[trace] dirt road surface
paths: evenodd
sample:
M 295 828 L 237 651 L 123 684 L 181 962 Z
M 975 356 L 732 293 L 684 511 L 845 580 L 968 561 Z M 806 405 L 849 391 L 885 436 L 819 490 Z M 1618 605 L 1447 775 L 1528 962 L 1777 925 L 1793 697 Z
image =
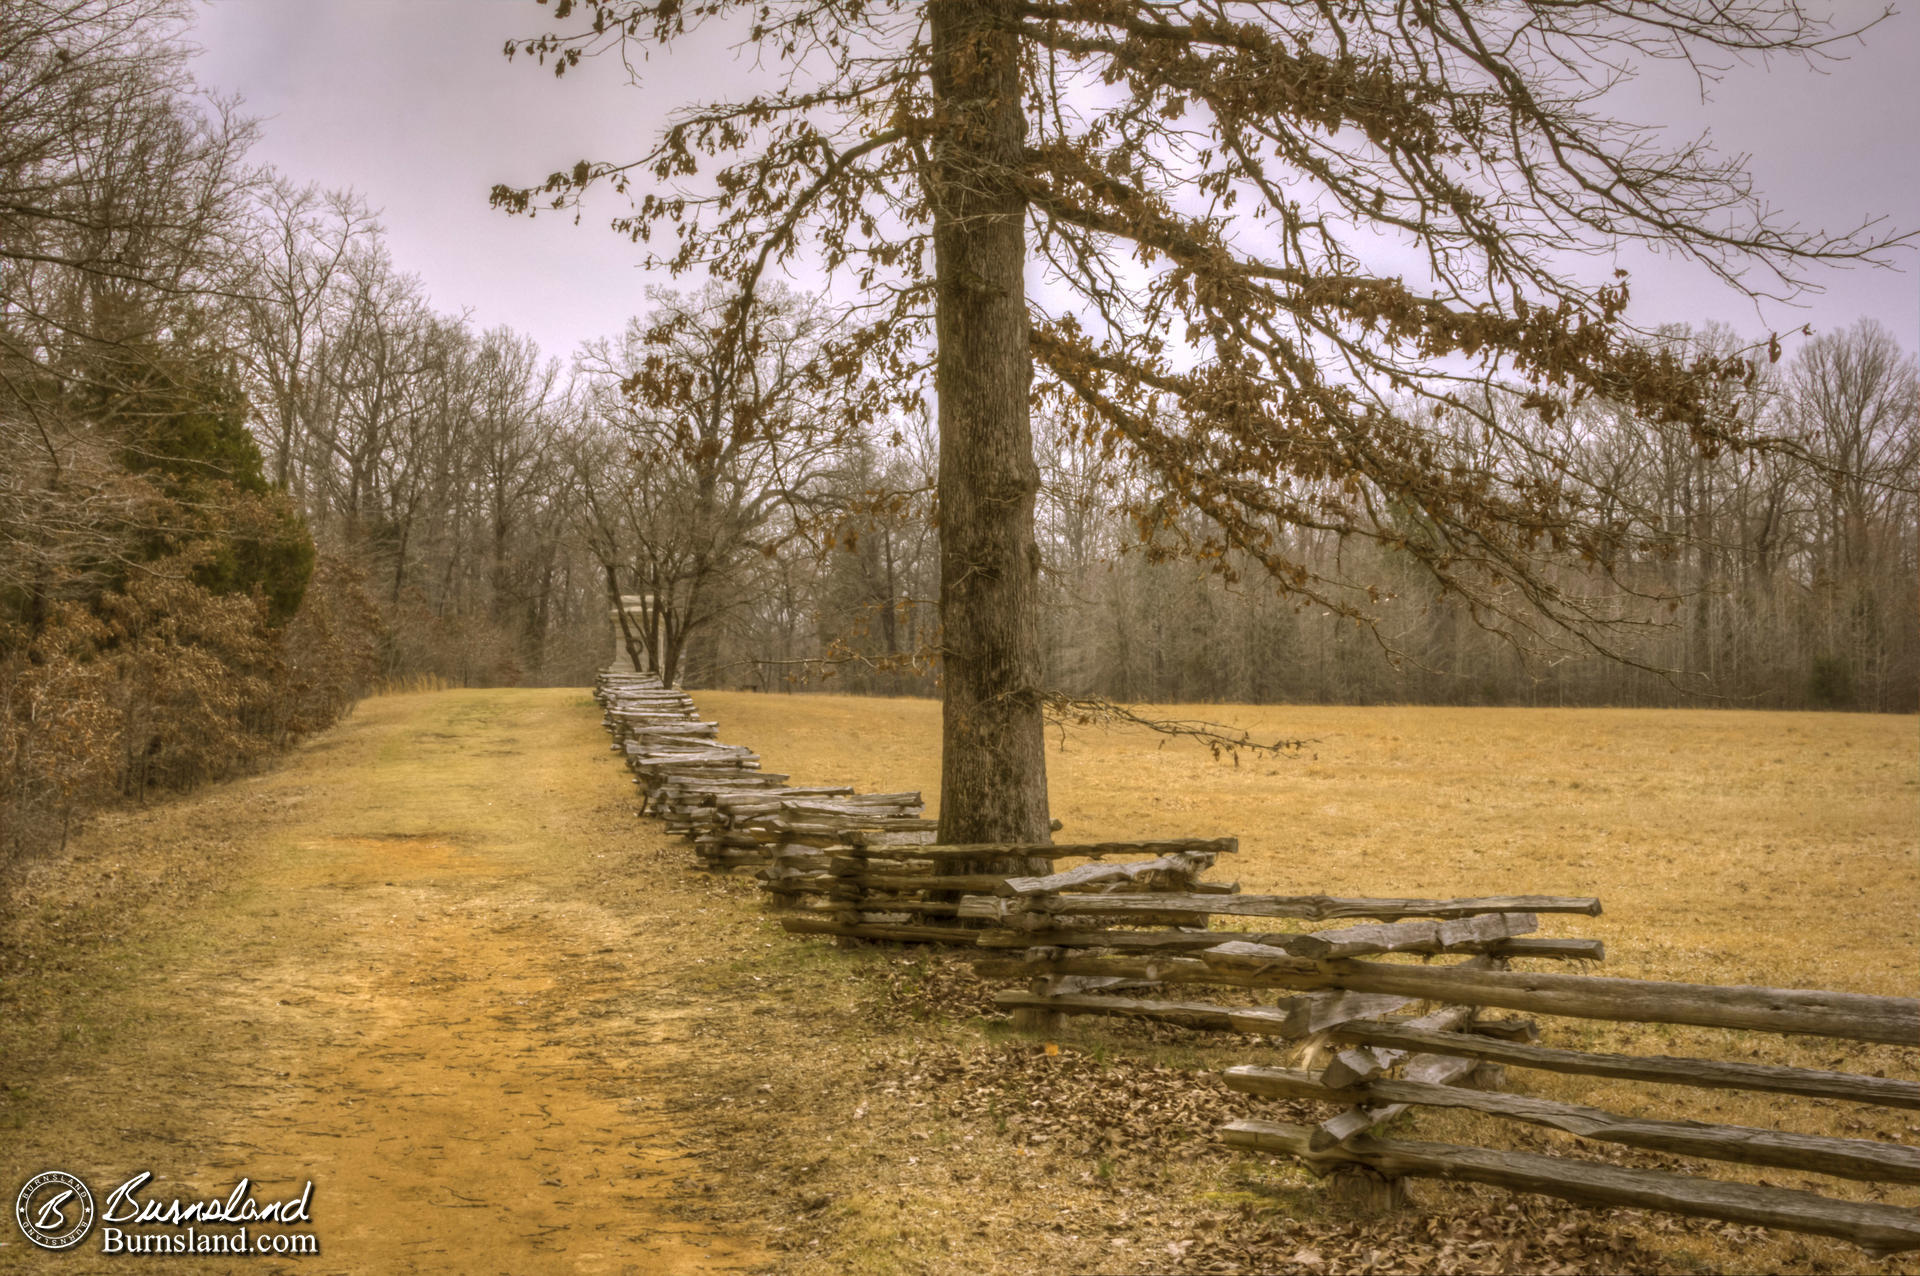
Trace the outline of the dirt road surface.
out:
M 30 872 L 14 918 L 54 909 L 87 918 L 69 949 L 12 955 L 4 992 L 38 1031 L 3 1039 L 13 1059 L 0 1131 L 8 1190 L 48 1167 L 79 1173 L 101 1193 L 143 1169 L 155 1174 L 146 1199 L 224 1195 L 242 1175 L 269 1201 L 311 1182 L 319 1258 L 177 1259 L 167 1270 L 666 1273 L 750 1271 L 762 1255 L 720 1219 L 723 1186 L 703 1177 L 698 1139 L 701 1042 L 731 1017 L 709 996 L 690 1006 L 683 976 L 729 943 L 758 940 L 685 873 L 634 871 L 663 849 L 654 825 L 638 819 L 590 703 L 579 693 L 484 691 L 379 698 L 275 771 L 160 809 L 112 817 L 87 835 L 84 857 L 55 874 Z M 151 1260 L 101 1254 L 98 1235 L 59 1257 L 32 1250 L 8 1222 L 0 1270 L 123 1271 Z

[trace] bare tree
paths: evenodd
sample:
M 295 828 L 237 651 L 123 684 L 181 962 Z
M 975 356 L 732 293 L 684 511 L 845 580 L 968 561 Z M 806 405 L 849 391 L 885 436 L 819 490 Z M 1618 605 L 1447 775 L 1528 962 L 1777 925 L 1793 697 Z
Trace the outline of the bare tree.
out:
M 1811 582 L 1823 621 L 1815 667 L 1817 699 L 1845 707 L 1860 699 L 1873 708 L 1912 708 L 1892 700 L 1886 629 L 1911 630 L 1915 558 L 1916 463 L 1920 461 L 1920 370 L 1879 325 L 1864 321 L 1845 331 L 1814 339 L 1794 361 L 1787 378 L 1784 410 L 1815 464 L 1808 474 L 1813 497 L 1809 545 Z
M 701 23 L 733 16 L 787 75 L 762 94 L 684 107 L 640 159 L 582 162 L 535 187 L 494 192 L 510 211 L 568 205 L 600 180 L 636 193 L 634 213 L 616 222 L 676 270 L 704 265 L 752 290 L 768 265 L 810 246 L 829 268 L 846 267 L 880 313 L 861 352 L 899 367 L 931 316 L 937 339 L 945 687 L 942 836 L 961 842 L 1046 836 L 1029 404 L 1034 395 L 1061 405 L 1086 437 L 1115 439 L 1152 480 L 1157 529 L 1209 564 L 1242 554 L 1284 590 L 1378 630 L 1377 588 L 1287 553 L 1286 528 L 1315 530 L 1393 549 L 1518 640 L 1606 648 L 1613 609 L 1565 585 L 1554 556 L 1570 550 L 1604 566 L 1625 548 L 1595 518 L 1599 495 L 1548 453 L 1533 457 L 1548 479 L 1454 467 L 1430 412 L 1472 415 L 1504 432 L 1497 401 L 1553 419 L 1594 394 L 1625 402 L 1641 419 L 1678 422 L 1709 452 L 1747 442 L 1716 410 L 1715 386 L 1749 375 L 1746 358 L 1684 360 L 1626 325 L 1624 281 L 1589 282 L 1568 271 L 1580 253 L 1648 242 L 1752 291 L 1789 287 L 1804 262 L 1859 259 L 1884 240 L 1804 232 L 1767 216 L 1740 168 L 1696 140 L 1673 146 L 1606 113 L 1608 89 L 1644 61 L 1681 60 L 1710 77 L 1719 59 L 1819 55 L 1841 36 L 1788 0 L 1732 6 L 1699 0 L 1626 7 L 1607 0 L 1337 6 L 1230 0 L 942 0 L 853 4 L 584 0 L 555 7 L 560 29 L 510 47 L 568 70 L 592 52 L 621 49 L 630 68 Z M 1419 255 L 1413 279 L 1364 266 L 1375 236 L 1401 236 Z M 1028 299 L 1029 236 L 1054 291 Z
M 300 464 L 299 443 L 316 431 L 312 416 L 321 402 L 319 382 L 325 374 L 318 357 L 343 317 L 343 280 L 351 255 L 377 237 L 379 227 L 362 203 L 349 192 L 323 192 L 312 186 L 298 187 L 284 177 L 275 177 L 262 192 L 248 232 L 249 251 L 241 260 L 247 276 L 235 286 L 245 298 L 246 337 L 238 345 L 256 382 L 255 404 L 274 482 L 304 499 L 304 470 Z
M 814 544 L 814 617 L 819 639 L 817 662 L 789 660 L 788 676 L 831 676 L 843 690 L 904 694 L 932 686 L 929 655 L 939 636 L 934 601 L 938 577 L 935 507 L 937 452 L 929 419 L 914 415 L 893 422 L 883 437 L 856 437 L 845 446 L 809 508 L 820 534 L 795 538 L 800 545 Z
M 7 0 L 0 4 L 0 351 L 8 362 L 0 388 L 22 407 L 32 399 L 28 368 L 81 379 L 111 379 L 112 359 L 102 368 L 102 351 L 139 345 L 215 294 L 253 176 L 242 164 L 251 130 L 221 103 L 198 100 L 186 68 L 187 52 L 176 38 L 187 14 L 179 0 Z
M 575 447 L 575 483 L 583 501 L 584 534 L 601 561 L 611 595 L 637 594 L 647 600 L 640 629 L 654 667 L 669 681 L 681 675 L 688 644 L 743 601 L 735 588 L 744 565 L 776 547 L 765 535 L 779 509 L 805 499 L 836 439 L 818 403 L 814 351 L 824 335 L 824 320 L 814 300 L 784 290 L 764 289 L 747 311 L 739 339 L 733 327 L 734 298 L 712 287 L 693 298 L 657 291 L 649 318 L 631 322 L 622 342 L 590 345 L 577 365 L 586 390 L 587 434 Z

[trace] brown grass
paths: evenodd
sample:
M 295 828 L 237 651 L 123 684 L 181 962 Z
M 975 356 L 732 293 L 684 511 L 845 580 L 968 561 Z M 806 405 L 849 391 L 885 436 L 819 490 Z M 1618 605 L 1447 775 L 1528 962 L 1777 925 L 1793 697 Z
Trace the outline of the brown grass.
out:
M 1594 894 L 1604 900 L 1605 916 L 1549 924 L 1609 942 L 1608 973 L 1650 978 L 1798 985 L 1913 996 L 1920 943 L 1920 791 L 1913 717 L 1720 711 L 1174 706 L 1167 713 L 1224 720 L 1264 738 L 1303 736 L 1314 741 L 1301 756 L 1213 763 L 1201 749 L 1132 731 L 1051 733 L 1047 760 L 1058 841 L 1238 835 L 1242 853 L 1215 873 L 1238 877 L 1247 891 L 1426 896 L 1510 893 Z M 919 787 L 937 807 L 939 706 L 927 701 L 703 692 L 697 700 L 728 740 L 753 744 L 771 768 L 880 791 Z

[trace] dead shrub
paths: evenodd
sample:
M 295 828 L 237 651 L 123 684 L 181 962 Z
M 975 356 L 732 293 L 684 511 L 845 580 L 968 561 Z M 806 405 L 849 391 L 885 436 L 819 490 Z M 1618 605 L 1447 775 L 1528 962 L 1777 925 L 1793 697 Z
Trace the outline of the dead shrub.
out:
M 64 843 L 76 821 L 109 802 L 183 790 L 254 767 L 278 749 L 337 720 L 367 689 L 376 670 L 379 616 L 353 567 L 323 558 L 298 610 L 284 626 L 271 625 L 267 600 L 255 594 L 217 594 L 193 582 L 188 558 L 145 564 L 120 589 L 103 592 L 90 603 L 59 602 L 35 636 L 0 635 L 0 658 L 0 860 Z

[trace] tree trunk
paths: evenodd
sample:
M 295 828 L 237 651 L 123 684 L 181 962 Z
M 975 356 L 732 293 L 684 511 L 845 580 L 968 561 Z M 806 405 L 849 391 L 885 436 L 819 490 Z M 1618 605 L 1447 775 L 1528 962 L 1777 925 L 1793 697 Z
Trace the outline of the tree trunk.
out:
M 945 682 L 940 837 L 946 842 L 1049 841 L 1038 637 L 1038 552 L 1032 532 L 1039 475 L 1033 456 L 1028 397 L 1031 373 L 1024 282 L 1024 200 L 1016 184 L 1025 128 L 1020 91 L 1019 53 L 1012 0 L 936 0 L 930 6 L 935 132 L 931 179 L 936 262 L 942 658 Z

